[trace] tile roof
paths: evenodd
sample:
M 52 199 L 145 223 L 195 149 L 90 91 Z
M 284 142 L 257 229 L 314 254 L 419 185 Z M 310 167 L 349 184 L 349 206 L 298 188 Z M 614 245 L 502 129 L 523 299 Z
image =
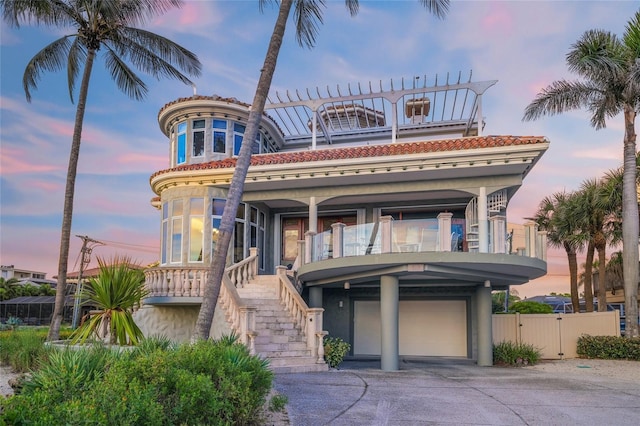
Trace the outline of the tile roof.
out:
M 251 166 L 337 160 L 356 158 L 377 157 L 437 152 L 457 151 L 523 145 L 530 145 L 549 142 L 546 138 L 541 136 L 477 136 L 443 140 L 375 145 L 315 150 L 296 151 L 254 155 L 251 158 Z M 223 160 L 196 164 L 188 164 L 155 172 L 151 178 L 168 172 L 198 170 L 234 168 L 236 164 L 236 158 L 227 158 Z

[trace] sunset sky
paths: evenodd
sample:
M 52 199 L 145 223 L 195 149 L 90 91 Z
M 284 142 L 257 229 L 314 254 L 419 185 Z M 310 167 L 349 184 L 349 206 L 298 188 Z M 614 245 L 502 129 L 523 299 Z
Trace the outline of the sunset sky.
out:
M 626 23 L 638 8 L 638 2 L 540 1 L 453 1 L 449 15 L 442 21 L 427 13 L 418 1 L 360 1 L 360 13 L 352 19 L 342 1 L 329 0 L 315 49 L 300 48 L 296 43 L 293 24 L 288 26 L 271 91 L 299 90 L 384 82 L 427 76 L 429 81 L 472 71 L 474 81 L 499 80 L 483 97 L 483 113 L 486 119 L 485 135 L 537 135 L 549 137 L 551 146 L 508 206 L 508 221 L 522 224 L 535 210 L 543 197 L 557 191 L 577 189 L 583 180 L 599 177 L 622 163 L 623 117 L 610 118 L 605 130 L 596 131 L 590 127 L 588 114 L 579 111 L 524 124 L 521 120 L 525 107 L 541 89 L 554 80 L 576 78 L 567 71 L 564 55 L 586 29 L 605 29 L 622 36 Z M 40 49 L 71 30 L 29 27 L 9 28 L 3 22 L 0 31 L 0 263 L 56 275 L 65 182 L 75 109 L 69 98 L 65 72 L 44 75 L 29 104 L 25 99 L 21 78 L 26 64 Z M 94 257 L 127 254 L 142 263 L 157 261 L 159 249 L 159 213 L 150 204 L 149 176 L 155 171 L 169 167 L 169 143 L 159 129 L 156 117 L 160 108 L 170 101 L 193 94 L 193 88 L 172 80 L 157 81 L 142 74 L 151 91 L 144 102 L 135 102 L 119 91 L 99 59 L 95 63 L 86 113 L 77 182 L 69 270 L 77 270 L 81 241 L 76 235 L 86 235 L 107 244 L 93 249 Z M 187 1 L 181 8 L 165 15 L 144 27 L 177 42 L 197 54 L 203 64 L 203 75 L 195 81 L 198 94 L 231 97 L 250 104 L 278 10 L 269 3 L 261 14 L 257 1 Z M 564 252 L 549 251 L 549 275 L 517 289 L 522 297 L 569 290 Z

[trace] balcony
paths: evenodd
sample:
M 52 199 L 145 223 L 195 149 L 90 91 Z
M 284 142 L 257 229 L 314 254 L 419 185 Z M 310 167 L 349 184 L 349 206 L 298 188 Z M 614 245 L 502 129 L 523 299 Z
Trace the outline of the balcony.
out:
M 504 216 L 492 216 L 482 231 L 476 226 L 469 226 L 463 230 L 451 224 L 452 213 L 440 213 L 437 219 L 395 220 L 390 216 L 382 217 L 378 222 L 347 226 L 341 223 L 334 223 L 331 230 L 321 233 L 307 232 L 304 241 L 300 241 L 298 251 L 305 254 L 299 257 L 294 266 L 298 278 L 308 286 L 318 285 L 334 287 L 341 286 L 346 282 L 354 283 L 361 282 L 370 285 L 381 275 L 392 273 L 404 277 L 406 282 L 412 285 L 469 285 L 487 280 L 491 281 L 493 289 L 505 288 L 510 285 L 525 283 L 546 273 L 546 233 L 538 230 L 534 223 L 525 224 L 524 246 L 512 249 L 511 235 L 507 233 L 507 224 Z

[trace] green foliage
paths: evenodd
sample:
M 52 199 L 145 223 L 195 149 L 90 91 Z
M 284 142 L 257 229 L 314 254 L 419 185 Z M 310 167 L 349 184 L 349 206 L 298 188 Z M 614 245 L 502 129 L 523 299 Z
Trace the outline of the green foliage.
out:
M 118 352 L 100 347 L 56 352 L 28 379 L 23 392 L 0 401 L 0 424 L 24 425 L 29 424 L 43 425 L 56 424 L 78 425 L 85 424 L 149 425 L 201 425 L 257 424 L 272 384 L 273 374 L 264 360 L 249 354 L 248 349 L 230 337 L 219 341 L 202 341 L 195 344 L 174 345 L 165 338 L 156 337 L 129 351 Z
M 127 345 L 131 344 L 135 345 L 143 338 L 143 334 L 133 319 L 133 311 L 140 305 L 141 299 L 147 296 L 148 291 L 144 285 L 144 273 L 132 263 L 130 257 L 116 257 L 108 261 L 98 258 L 100 272 L 96 278 L 92 278 L 82 291 L 81 298 L 97 308 L 99 312 L 92 314 L 74 333 L 71 341 L 84 343 L 92 334 L 103 340 L 109 334 L 111 344 Z
M 509 312 L 517 312 L 523 314 L 542 314 L 553 313 L 553 309 L 550 305 L 543 303 L 524 300 L 526 301 L 522 301 L 516 302 L 510 307 Z
M 584 335 L 578 338 L 577 347 L 577 352 L 579 356 L 587 358 L 610 359 L 623 359 L 640 361 L 640 338 L 627 338 L 619 336 L 594 336 Z
M 283 412 L 287 403 L 288 403 L 288 397 L 285 395 L 281 394 L 277 394 L 272 396 L 269 402 L 269 410 L 272 412 Z
M 541 355 L 540 350 L 529 344 L 519 344 L 509 341 L 505 341 L 493 346 L 493 362 L 498 365 L 523 366 L 536 364 L 540 359 Z
M 338 337 L 328 337 L 324 339 L 324 349 L 325 353 L 324 358 L 325 360 L 331 368 L 337 368 L 339 364 L 343 361 L 345 357 L 351 348 L 350 344 Z
M 44 342 L 46 335 L 35 329 L 27 328 L 8 331 L 0 332 L 0 364 L 11 366 L 15 372 L 27 372 L 33 369 L 36 365 L 39 359 L 45 357 L 46 350 L 44 346 Z

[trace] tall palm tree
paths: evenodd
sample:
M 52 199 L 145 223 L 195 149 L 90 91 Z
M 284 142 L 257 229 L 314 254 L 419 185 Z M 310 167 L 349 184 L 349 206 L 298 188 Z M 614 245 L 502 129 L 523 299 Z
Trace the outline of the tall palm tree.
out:
M 48 336 L 49 341 L 58 339 L 63 316 L 73 208 L 73 202 L 83 123 L 91 74 L 97 54 L 102 50 L 106 67 L 119 89 L 135 100 L 143 100 L 148 90 L 146 85 L 128 64 L 145 73 L 157 78 L 164 77 L 175 78 L 186 84 L 192 83 L 184 73 L 197 77 L 200 73 L 201 65 L 195 54 L 159 35 L 136 27 L 145 23 L 152 18 L 182 4 L 180 0 L 0 0 L 3 17 L 7 23 L 17 28 L 22 24 L 28 23 L 59 28 L 71 28 L 74 32 L 67 34 L 45 47 L 32 58 L 27 65 L 23 77 L 23 85 L 27 100 L 31 101 L 31 89 L 36 89 L 42 73 L 46 71 L 58 71 L 66 67 L 67 71 L 69 94 L 72 102 L 78 74 L 82 71 L 67 173 L 61 234 L 55 307 Z
M 606 247 L 613 237 L 609 232 L 610 228 L 608 222 L 614 213 L 616 207 L 615 200 L 611 195 L 610 188 L 603 179 L 589 179 L 583 182 L 578 193 L 579 201 L 576 212 L 584 237 L 587 243 L 587 254 L 585 262 L 584 278 L 586 303 L 588 312 L 593 311 L 592 274 L 593 265 L 597 263 L 599 276 L 604 277 L 606 262 Z M 604 280 L 598 280 L 598 311 L 606 311 L 606 288 Z M 599 259 L 594 263 L 594 255 L 597 251 Z
M 0 277 L 0 301 L 11 299 L 18 296 L 19 288 L 18 279 L 14 277 L 7 279 Z
M 572 303 L 574 312 L 580 312 L 578 288 L 578 274 L 577 251 L 582 247 L 583 239 L 576 235 L 580 233 L 574 212 L 576 204 L 577 198 L 574 193 L 558 192 L 544 198 L 540 203 L 538 209 L 533 217 L 528 219 L 535 221 L 541 230 L 547 231 L 547 241 L 550 246 L 564 249 L 566 253 L 568 262 L 570 281 L 570 290 Z
M 526 108 L 523 120 L 533 120 L 545 115 L 553 115 L 576 109 L 585 108 L 591 113 L 591 125 L 597 130 L 606 127 L 606 118 L 615 116 L 622 113 L 624 117 L 625 131 L 623 144 L 624 154 L 623 205 L 623 241 L 625 304 L 630 318 L 638 318 L 638 288 L 639 276 L 638 253 L 638 240 L 639 232 L 635 158 L 636 147 L 635 119 L 640 103 L 640 10 L 627 23 L 624 35 L 621 39 L 614 34 L 603 30 L 589 30 L 572 46 L 566 57 L 569 70 L 581 76 L 582 81 L 571 81 L 561 80 L 552 83 L 540 93 L 536 97 Z M 626 336 L 637 337 L 639 334 L 638 321 L 631 321 Z
M 217 302 L 219 295 L 229 247 L 235 224 L 236 213 L 242 198 L 245 181 L 250 163 L 252 145 L 258 134 L 259 126 L 275 69 L 288 18 L 293 7 L 294 22 L 296 27 L 296 38 L 299 45 L 312 48 L 319 29 L 317 24 L 323 22 L 322 9 L 325 5 L 325 0 L 281 0 L 278 15 L 265 58 L 252 104 L 242 144 L 236 163 L 219 228 L 220 232 L 211 262 L 211 268 L 205 287 L 202 303 L 196 324 L 194 337 L 200 339 L 208 339 Z M 420 0 L 427 10 L 442 19 L 449 9 L 449 0 Z M 345 0 L 345 4 L 351 15 L 357 14 L 359 7 L 358 0 Z M 266 0 L 260 0 L 260 7 L 264 4 Z

